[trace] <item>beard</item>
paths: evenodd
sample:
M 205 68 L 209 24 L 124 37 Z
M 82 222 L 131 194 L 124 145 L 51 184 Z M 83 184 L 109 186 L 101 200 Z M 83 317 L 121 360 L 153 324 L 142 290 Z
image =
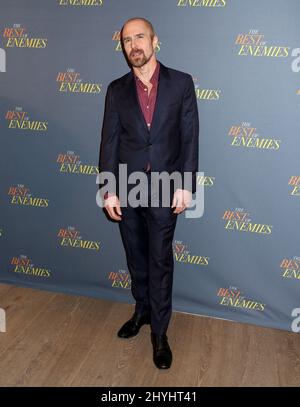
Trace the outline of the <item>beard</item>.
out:
M 147 58 L 143 50 L 139 50 L 137 49 L 133 51 L 132 50 L 128 58 L 132 66 L 136 67 L 140 67 L 144 65 L 149 61 L 153 54 L 153 53 Z

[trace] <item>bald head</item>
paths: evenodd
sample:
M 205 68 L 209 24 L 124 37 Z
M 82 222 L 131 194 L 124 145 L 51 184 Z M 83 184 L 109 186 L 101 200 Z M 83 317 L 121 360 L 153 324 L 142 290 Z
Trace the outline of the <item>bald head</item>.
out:
M 123 33 L 126 26 L 127 25 L 138 21 L 142 23 L 146 27 L 150 34 L 152 40 L 155 35 L 155 32 L 152 23 L 148 20 L 144 18 L 140 17 L 134 17 L 129 19 L 124 23 L 120 33 L 120 38 L 122 43 L 123 41 Z

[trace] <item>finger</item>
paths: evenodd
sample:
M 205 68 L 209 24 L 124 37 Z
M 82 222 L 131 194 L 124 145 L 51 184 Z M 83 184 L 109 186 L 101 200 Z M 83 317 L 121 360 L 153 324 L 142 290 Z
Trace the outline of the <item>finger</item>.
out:
M 178 214 L 182 212 L 183 208 L 184 207 L 179 206 L 178 205 L 174 211 L 174 213 L 177 213 Z
M 114 207 L 107 206 L 109 207 L 106 208 L 109 214 L 110 218 L 114 220 L 119 220 L 121 219 L 119 216 L 119 219 L 118 218 L 118 217 L 116 213 L 115 214 Z
M 180 209 L 180 213 L 181 213 L 187 208 L 185 206 L 181 206 Z
M 183 201 L 181 199 L 177 199 L 176 206 L 176 208 L 182 208 L 183 206 Z
M 178 212 L 180 207 L 180 206 L 178 201 L 180 200 L 176 199 L 175 211 L 174 209 L 173 213 L 180 213 Z
M 109 206 L 107 206 L 105 207 L 111 219 L 112 217 L 112 220 L 114 216 L 113 209 L 113 208 Z
M 117 211 L 117 207 L 113 207 L 113 211 L 114 219 L 117 220 L 121 220 L 121 215 L 120 217 Z
M 172 209 L 174 207 L 176 207 L 176 203 L 177 199 L 175 195 L 173 196 L 172 207 L 171 205 Z
M 117 214 L 121 216 L 122 214 L 122 212 L 119 204 L 118 206 L 117 204 L 116 209 Z

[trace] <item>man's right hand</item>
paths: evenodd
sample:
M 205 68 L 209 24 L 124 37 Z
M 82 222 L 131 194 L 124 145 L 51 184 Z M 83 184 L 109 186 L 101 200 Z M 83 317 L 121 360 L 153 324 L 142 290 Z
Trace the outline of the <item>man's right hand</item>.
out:
M 110 195 L 104 201 L 104 206 L 108 213 L 111 218 L 115 220 L 121 220 L 121 216 L 122 214 L 120 206 L 120 202 L 117 196 L 118 195 Z

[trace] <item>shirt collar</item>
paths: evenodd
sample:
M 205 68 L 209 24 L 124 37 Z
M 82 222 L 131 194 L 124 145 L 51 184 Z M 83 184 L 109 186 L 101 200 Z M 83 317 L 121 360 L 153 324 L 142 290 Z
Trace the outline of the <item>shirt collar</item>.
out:
M 157 62 L 156 67 L 150 80 L 151 83 L 153 84 L 157 83 L 159 75 L 160 65 L 159 61 L 157 59 Z M 138 77 L 138 76 L 134 74 L 134 76 L 137 81 L 141 81 Z

